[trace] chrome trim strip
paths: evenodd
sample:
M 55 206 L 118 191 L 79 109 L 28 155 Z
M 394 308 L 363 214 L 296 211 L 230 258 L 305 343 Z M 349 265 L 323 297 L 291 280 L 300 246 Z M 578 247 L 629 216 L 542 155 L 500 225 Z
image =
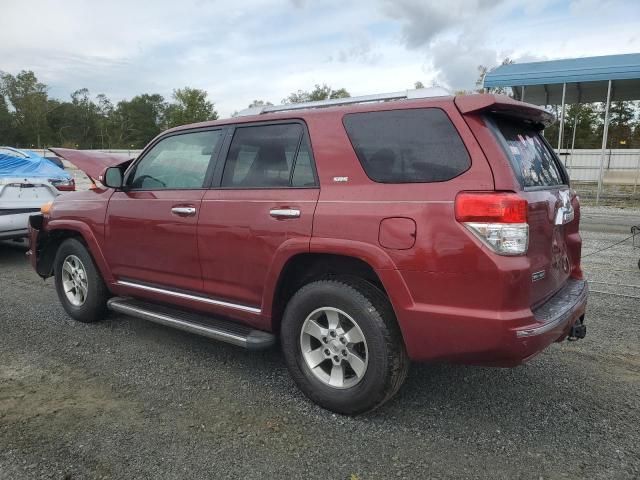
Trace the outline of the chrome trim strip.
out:
M 293 200 L 289 199 L 273 200 L 256 200 L 234 199 L 212 199 L 204 198 L 202 202 L 217 202 L 250 203 L 267 203 L 274 204 L 279 203 L 300 204 L 305 203 L 340 204 L 454 204 L 454 201 L 440 200 L 427 201 L 419 200 L 317 200 Z
M 244 311 L 255 314 L 260 314 L 262 309 L 232 303 L 224 301 L 212 299 L 207 297 L 198 296 L 159 288 L 127 281 L 122 281 L 118 280 L 115 284 L 127 287 L 135 288 L 171 296 L 197 301 L 210 304 Z
M 159 324 L 218 340 L 222 341 L 243 347 L 247 347 L 247 337 L 242 336 L 208 326 L 196 324 L 167 315 L 143 309 L 120 303 L 116 301 L 111 301 L 107 304 L 111 310 L 129 315 Z

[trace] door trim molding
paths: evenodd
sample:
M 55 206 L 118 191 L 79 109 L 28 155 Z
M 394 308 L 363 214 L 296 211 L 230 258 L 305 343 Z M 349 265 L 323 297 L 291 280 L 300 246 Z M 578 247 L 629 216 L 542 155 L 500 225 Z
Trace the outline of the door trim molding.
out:
M 225 301 L 203 296 L 159 287 L 127 280 L 116 280 L 117 285 L 166 295 L 200 302 L 223 307 L 239 310 L 258 315 L 261 314 L 261 309 L 257 308 Z

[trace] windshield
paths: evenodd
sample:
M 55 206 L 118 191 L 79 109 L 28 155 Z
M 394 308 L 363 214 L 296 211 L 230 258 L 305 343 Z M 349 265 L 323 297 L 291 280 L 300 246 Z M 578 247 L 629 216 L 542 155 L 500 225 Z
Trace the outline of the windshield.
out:
M 503 117 L 493 117 L 497 128 L 497 133 L 504 145 L 512 164 L 524 187 L 555 186 L 565 184 L 560 167 L 553 152 L 542 138 L 539 131 L 531 125 Z

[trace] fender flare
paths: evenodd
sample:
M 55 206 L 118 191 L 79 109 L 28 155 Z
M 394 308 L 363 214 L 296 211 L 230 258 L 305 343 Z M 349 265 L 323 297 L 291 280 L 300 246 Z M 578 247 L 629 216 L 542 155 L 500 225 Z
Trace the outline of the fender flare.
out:
M 58 220 L 53 219 L 47 223 L 47 233 L 51 233 L 57 230 L 69 230 L 79 233 L 86 244 L 91 255 L 106 284 L 113 284 L 115 281 L 101 248 L 90 226 L 81 221 L 68 219 Z
M 373 244 L 354 240 L 314 237 L 311 242 L 310 253 L 325 253 L 353 257 L 361 260 L 370 265 L 379 278 L 395 311 L 399 323 L 402 329 L 402 322 L 399 315 L 399 310 L 412 307 L 414 303 L 409 290 L 403 278 L 394 261 L 384 249 Z
M 297 255 L 306 253 L 329 254 L 356 258 L 368 264 L 378 276 L 391 302 L 402 330 L 402 322 L 398 315 L 400 310 L 411 307 L 414 303 L 407 286 L 401 274 L 388 254 L 382 249 L 369 243 L 341 239 L 312 237 L 314 238 L 291 238 L 284 242 L 278 250 L 270 267 L 266 278 L 261 310 L 265 323 L 271 325 L 273 321 L 274 298 L 280 279 L 281 274 L 287 262 Z

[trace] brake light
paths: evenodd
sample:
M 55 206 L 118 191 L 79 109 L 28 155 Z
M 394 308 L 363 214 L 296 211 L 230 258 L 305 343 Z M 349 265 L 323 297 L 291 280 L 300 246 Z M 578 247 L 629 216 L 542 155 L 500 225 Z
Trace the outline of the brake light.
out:
M 49 179 L 49 181 L 57 190 L 62 191 L 75 191 L 75 181 L 72 177 L 71 179 Z
M 526 200 L 511 192 L 462 192 L 456 196 L 455 209 L 456 220 L 461 223 L 495 252 L 501 255 L 522 255 L 526 253 L 528 247 L 529 227 L 527 221 L 528 204 Z
M 514 193 L 498 193 L 494 192 L 486 193 L 472 193 L 463 192 L 457 195 L 455 207 L 456 219 L 460 222 L 486 222 L 509 223 L 527 223 L 527 201 Z

